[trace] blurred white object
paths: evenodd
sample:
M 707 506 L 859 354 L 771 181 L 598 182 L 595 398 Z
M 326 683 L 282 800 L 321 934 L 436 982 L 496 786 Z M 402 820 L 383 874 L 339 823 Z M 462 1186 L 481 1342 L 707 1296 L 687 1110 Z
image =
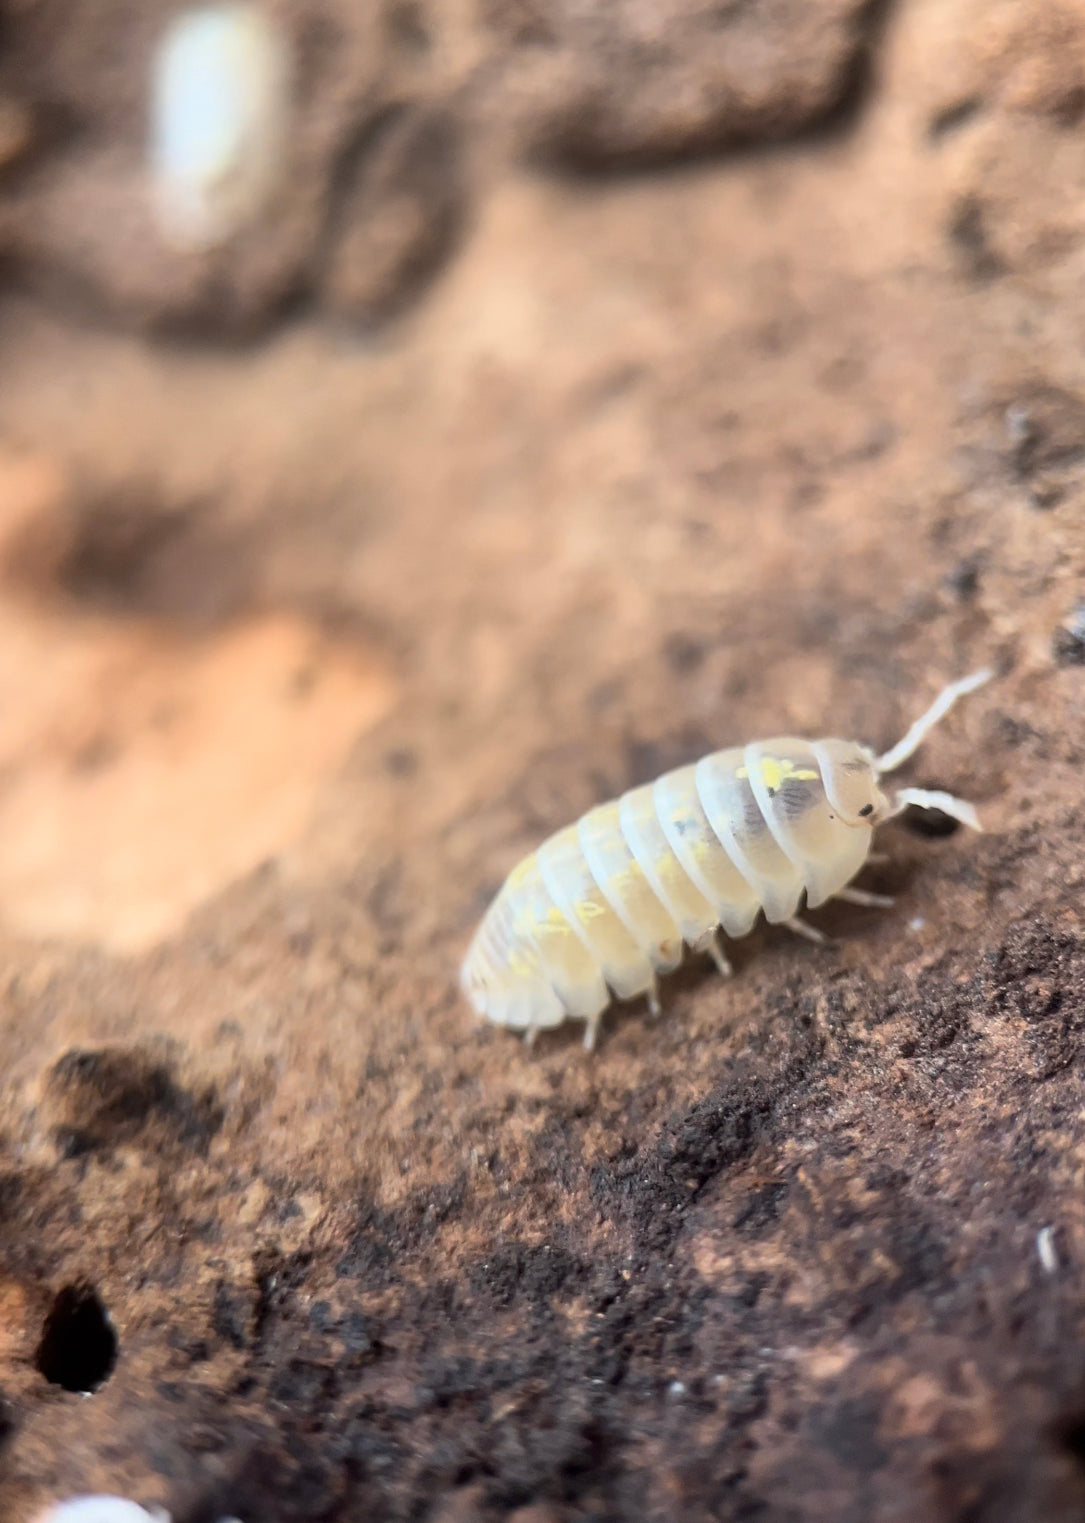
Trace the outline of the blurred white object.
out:
M 1044 1271 L 1049 1274 L 1053 1274 L 1057 1272 L 1060 1266 L 1059 1258 L 1055 1241 L 1055 1228 L 1049 1225 L 1041 1229 L 1037 1234 L 1036 1245 L 1039 1258 Z
M 185 11 L 171 23 L 154 61 L 151 152 L 155 208 L 162 233 L 173 245 L 186 250 L 206 249 L 222 242 L 265 209 L 281 176 L 288 138 L 289 56 L 284 38 L 268 17 L 254 4 L 232 3 Z
M 169 1515 L 160 1509 L 148 1511 L 131 1501 L 114 1496 L 101 1495 L 79 1497 L 55 1504 L 37 1517 L 37 1523 L 169 1523 Z
M 34 1523 L 170 1523 L 170 1516 L 165 1510 L 155 1507 L 148 1510 L 129 1500 L 109 1495 L 87 1495 L 56 1503 L 38 1516 Z M 219 1523 L 241 1523 L 237 1518 L 223 1518 Z

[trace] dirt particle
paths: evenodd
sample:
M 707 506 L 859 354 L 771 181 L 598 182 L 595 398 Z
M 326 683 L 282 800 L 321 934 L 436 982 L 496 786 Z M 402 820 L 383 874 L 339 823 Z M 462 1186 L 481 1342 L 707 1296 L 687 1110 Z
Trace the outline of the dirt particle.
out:
M 949 235 L 951 242 L 961 256 L 967 275 L 976 282 L 989 282 L 1005 272 L 1003 262 L 992 246 L 983 206 L 978 199 L 969 196 L 962 199 L 954 210 L 949 225 Z
M 929 124 L 928 132 L 932 144 L 939 145 L 952 135 L 972 122 L 982 108 L 982 102 L 977 98 L 971 96 L 953 102 L 935 114 Z
M 735 143 L 780 139 L 849 109 L 864 93 L 867 60 L 881 7 L 844 0 L 825 0 L 816 13 L 789 0 L 703 6 L 682 0 L 647 9 L 625 0 L 588 7 L 566 1 L 547 7 L 516 0 L 491 0 L 486 18 L 507 44 L 508 112 L 532 155 L 580 171 L 605 171 L 631 165 L 659 164 Z
M 224 1281 L 216 1288 L 212 1313 L 212 1326 L 216 1335 L 238 1350 L 245 1348 L 248 1344 L 255 1311 L 255 1297 L 252 1291 L 228 1285 Z
M 384 765 L 389 775 L 398 779 L 408 779 L 414 777 L 418 771 L 419 759 L 416 751 L 409 747 L 399 747 L 387 751 L 384 756 Z
M 1085 600 L 1077 605 L 1065 623 L 1057 628 L 1053 641 L 1053 653 L 1058 666 L 1074 666 L 1085 665 Z
M 295 1359 L 276 1371 L 269 1386 L 269 1397 L 273 1402 L 316 1414 L 322 1400 L 330 1390 L 334 1378 L 329 1367 L 308 1361 Z
M 743 1230 L 753 1235 L 773 1224 L 778 1217 L 788 1187 L 786 1181 L 778 1180 L 764 1183 L 751 1190 L 740 1210 L 735 1214 L 732 1224 L 735 1231 Z
M 1059 484 L 1050 474 L 1078 466 L 1085 457 L 1085 402 L 1079 395 L 1059 386 L 1044 384 L 1019 393 L 1005 411 L 1005 426 L 1016 469 L 1024 477 L 1039 476 L 1041 488 L 1058 489 Z
M 530 1245 L 521 1243 L 503 1244 L 475 1268 L 473 1275 L 474 1283 L 499 1305 L 506 1306 L 521 1298 L 538 1307 L 545 1307 L 549 1297 L 565 1293 L 585 1278 L 586 1269 L 572 1254 L 551 1244 Z
M 74 494 L 66 554 L 57 574 L 61 588 L 92 606 L 209 624 L 236 610 L 245 602 L 244 569 L 247 558 L 210 528 L 215 516 L 210 503 L 200 499 L 171 502 L 151 480 L 134 478 L 111 483 L 95 483 Z
M 675 632 L 666 638 L 663 650 L 664 658 L 671 670 L 680 675 L 688 674 L 698 669 L 703 663 L 705 655 L 704 645 L 699 639 L 681 632 Z
M 982 558 L 976 554 L 965 557 L 955 566 L 946 579 L 946 584 L 950 592 L 961 602 L 967 602 L 974 599 L 979 589 L 982 566 Z
M 132 1141 L 152 1131 L 159 1145 L 168 1141 L 203 1153 L 222 1125 L 223 1112 L 212 1086 L 196 1093 L 181 1086 L 169 1064 L 138 1048 L 70 1049 L 49 1069 L 43 1091 L 69 1155 Z
M 6 96 L 0 96 L 0 172 L 6 172 L 23 162 L 34 148 L 36 135 L 33 115 L 26 105 L 21 102 Z
M 845 1468 L 862 1473 L 872 1473 L 886 1464 L 889 1458 L 888 1450 L 878 1437 L 878 1412 L 871 1402 L 848 1400 L 817 1417 L 813 1425 L 815 1438 Z

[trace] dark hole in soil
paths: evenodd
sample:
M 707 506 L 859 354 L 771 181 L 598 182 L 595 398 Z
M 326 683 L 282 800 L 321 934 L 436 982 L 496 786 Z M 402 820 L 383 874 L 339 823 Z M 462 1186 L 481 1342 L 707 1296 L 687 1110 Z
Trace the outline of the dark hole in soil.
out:
M 1059 1424 L 1055 1430 L 1055 1439 L 1059 1446 L 1076 1460 L 1080 1465 L 1085 1466 L 1085 1414 L 1078 1414 Z
M 901 817 L 903 825 L 913 833 L 924 838 L 934 839 L 948 837 L 955 833 L 960 827 L 959 821 L 937 809 L 923 809 L 910 804 Z
M 46 1319 L 36 1359 L 37 1370 L 51 1383 L 73 1392 L 88 1393 L 97 1389 L 110 1375 L 115 1365 L 118 1349 L 118 1340 L 107 1310 L 94 1289 L 88 1285 L 71 1285 L 60 1290 Z

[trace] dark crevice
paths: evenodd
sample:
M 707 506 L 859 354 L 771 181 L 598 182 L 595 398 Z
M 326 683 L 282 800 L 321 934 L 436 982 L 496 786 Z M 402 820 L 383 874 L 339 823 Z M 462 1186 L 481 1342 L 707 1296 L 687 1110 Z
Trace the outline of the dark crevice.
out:
M 943 839 L 955 834 L 960 827 L 960 821 L 938 809 L 921 808 L 910 804 L 901 817 L 901 822 L 907 830 L 918 836 L 929 839 Z
M 1081 1467 L 1085 1470 L 1085 1413 L 1078 1413 L 1056 1427 L 1054 1436 L 1057 1446 L 1072 1457 Z
M 57 1295 L 45 1322 L 35 1366 L 47 1381 L 68 1391 L 87 1395 L 99 1388 L 113 1371 L 118 1353 L 118 1339 L 108 1312 L 94 1288 L 86 1284 L 64 1286 Z

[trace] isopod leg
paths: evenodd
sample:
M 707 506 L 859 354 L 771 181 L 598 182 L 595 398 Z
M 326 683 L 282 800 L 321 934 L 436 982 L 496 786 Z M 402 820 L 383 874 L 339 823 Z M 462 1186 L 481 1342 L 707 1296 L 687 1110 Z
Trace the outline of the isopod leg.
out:
M 823 946 L 829 944 L 829 938 L 819 929 L 806 923 L 796 916 L 794 916 L 779 922 L 795 934 L 815 944 Z
M 646 997 L 650 1013 L 657 1018 L 662 1015 L 662 1008 L 659 996 L 658 984 L 654 976 L 646 991 Z
M 834 897 L 842 901 L 855 905 L 872 908 L 892 908 L 895 902 L 894 897 L 870 892 L 849 886 L 838 890 Z
M 730 979 L 733 975 L 733 968 L 725 954 L 719 942 L 719 931 L 713 931 L 704 948 L 708 953 L 722 977 Z
M 534 1047 L 538 1032 L 540 1028 L 536 1026 L 530 1026 L 525 1029 L 523 1034 L 524 1046 L 529 1050 Z
M 598 1032 L 601 1021 L 601 1012 L 586 1020 L 583 1042 L 584 1050 L 592 1053 L 595 1049 Z

